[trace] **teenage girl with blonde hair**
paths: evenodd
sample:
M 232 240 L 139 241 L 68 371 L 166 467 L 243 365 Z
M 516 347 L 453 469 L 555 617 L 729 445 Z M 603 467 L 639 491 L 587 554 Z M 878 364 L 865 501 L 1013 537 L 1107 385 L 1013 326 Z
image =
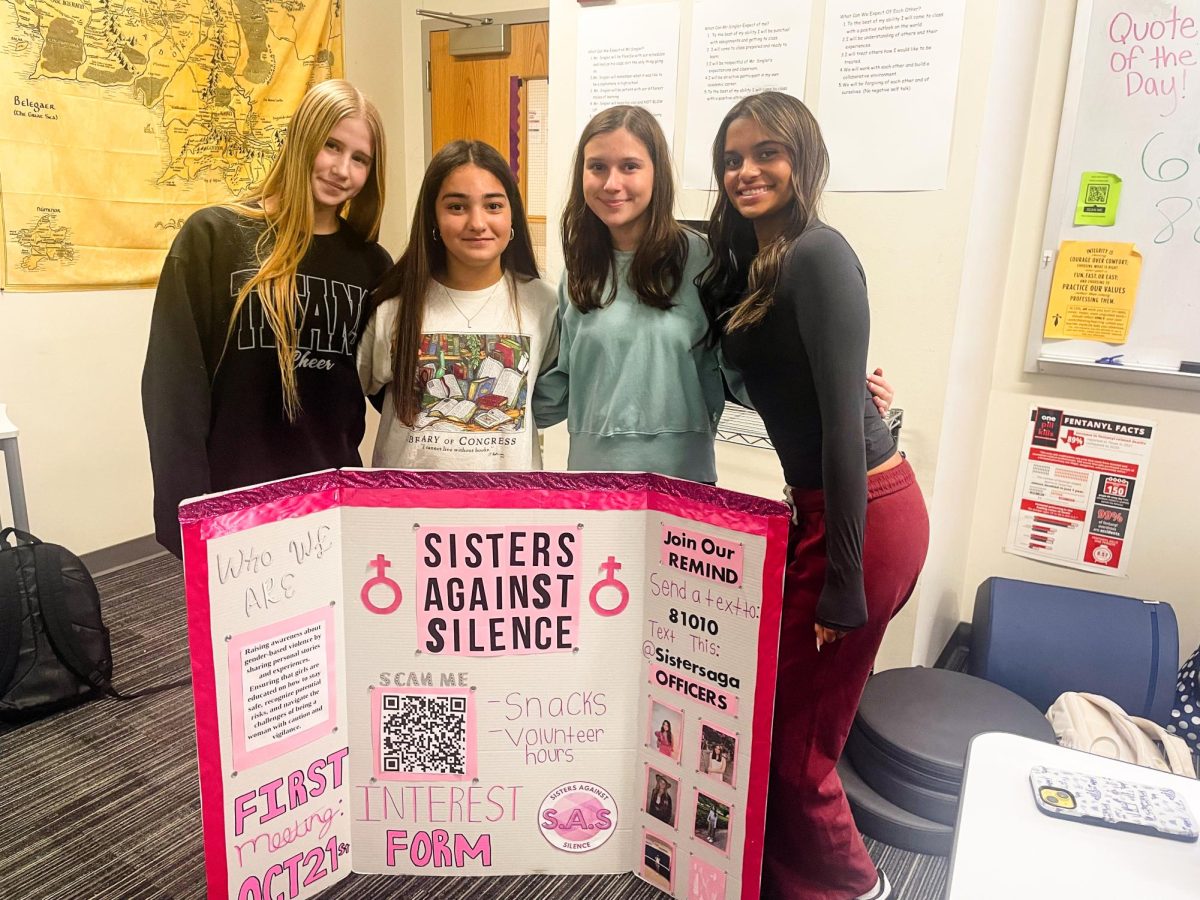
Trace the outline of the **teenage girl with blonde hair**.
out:
M 376 107 L 347 81 L 329 80 L 311 87 L 292 117 L 279 153 L 263 181 L 229 204 L 204 208 L 188 218 L 168 253 L 156 293 L 141 392 L 154 480 L 154 511 L 158 541 L 181 556 L 177 506 L 184 498 L 325 468 L 361 465 L 357 449 L 363 435 L 365 407 L 355 368 L 357 341 L 368 316 L 368 293 L 391 260 L 376 242 L 384 199 L 385 134 Z

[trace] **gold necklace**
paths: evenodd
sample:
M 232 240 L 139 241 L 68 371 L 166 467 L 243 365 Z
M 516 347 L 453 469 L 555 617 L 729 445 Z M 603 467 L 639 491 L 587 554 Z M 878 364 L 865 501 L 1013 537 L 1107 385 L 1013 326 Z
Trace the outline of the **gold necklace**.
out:
M 440 282 L 438 282 L 442 288 L 445 295 L 455 310 L 465 319 L 468 330 L 472 328 L 473 320 L 479 316 L 489 304 L 492 299 L 495 295 L 500 285 L 504 280 L 503 274 L 501 279 L 497 281 L 483 303 L 472 315 L 468 316 L 457 303 L 446 286 Z

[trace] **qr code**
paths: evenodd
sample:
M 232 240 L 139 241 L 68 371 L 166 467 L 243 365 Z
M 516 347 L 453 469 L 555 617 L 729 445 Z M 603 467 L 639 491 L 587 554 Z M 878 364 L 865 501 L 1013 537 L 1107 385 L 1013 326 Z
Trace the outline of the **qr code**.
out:
M 468 734 L 468 701 L 464 694 L 429 694 L 386 693 L 381 697 L 379 726 L 380 766 L 382 773 L 453 776 L 467 776 Z
M 1107 204 L 1109 195 L 1109 185 L 1093 184 L 1087 186 L 1085 198 L 1085 202 L 1091 204 Z

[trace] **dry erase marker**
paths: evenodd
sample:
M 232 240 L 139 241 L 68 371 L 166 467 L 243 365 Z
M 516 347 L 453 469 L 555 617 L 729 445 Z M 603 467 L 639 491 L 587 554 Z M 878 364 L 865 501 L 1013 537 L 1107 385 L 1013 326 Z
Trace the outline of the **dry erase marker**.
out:
M 1192 361 L 1182 361 L 1179 367 L 1179 371 L 1183 373 L 1200 374 L 1200 362 Z
M 1115 354 L 1117 355 L 1105 356 L 1095 359 L 1095 364 L 1112 365 L 1122 365 L 1122 359 L 1124 354 Z

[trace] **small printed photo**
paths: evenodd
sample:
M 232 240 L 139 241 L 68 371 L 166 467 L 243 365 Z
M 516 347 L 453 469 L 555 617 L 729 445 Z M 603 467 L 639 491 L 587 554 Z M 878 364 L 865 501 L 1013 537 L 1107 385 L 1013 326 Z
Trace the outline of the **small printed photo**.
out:
M 674 885 L 675 853 L 675 845 L 646 831 L 643 838 L 643 858 L 641 874 L 644 879 L 665 892 L 672 893 Z
M 679 801 L 679 780 L 672 777 L 648 765 L 645 794 L 645 812 L 673 828 L 676 828 Z
M 683 715 L 681 710 L 652 698 L 650 708 L 648 745 L 659 753 L 678 763 L 681 759 L 683 743 Z
M 730 806 L 717 800 L 701 791 L 697 791 L 693 833 L 696 838 L 703 841 L 728 856 L 729 840 L 731 825 L 731 810 Z
M 724 731 L 711 723 L 701 723 L 700 737 L 699 772 L 733 786 L 736 769 L 737 737 Z

